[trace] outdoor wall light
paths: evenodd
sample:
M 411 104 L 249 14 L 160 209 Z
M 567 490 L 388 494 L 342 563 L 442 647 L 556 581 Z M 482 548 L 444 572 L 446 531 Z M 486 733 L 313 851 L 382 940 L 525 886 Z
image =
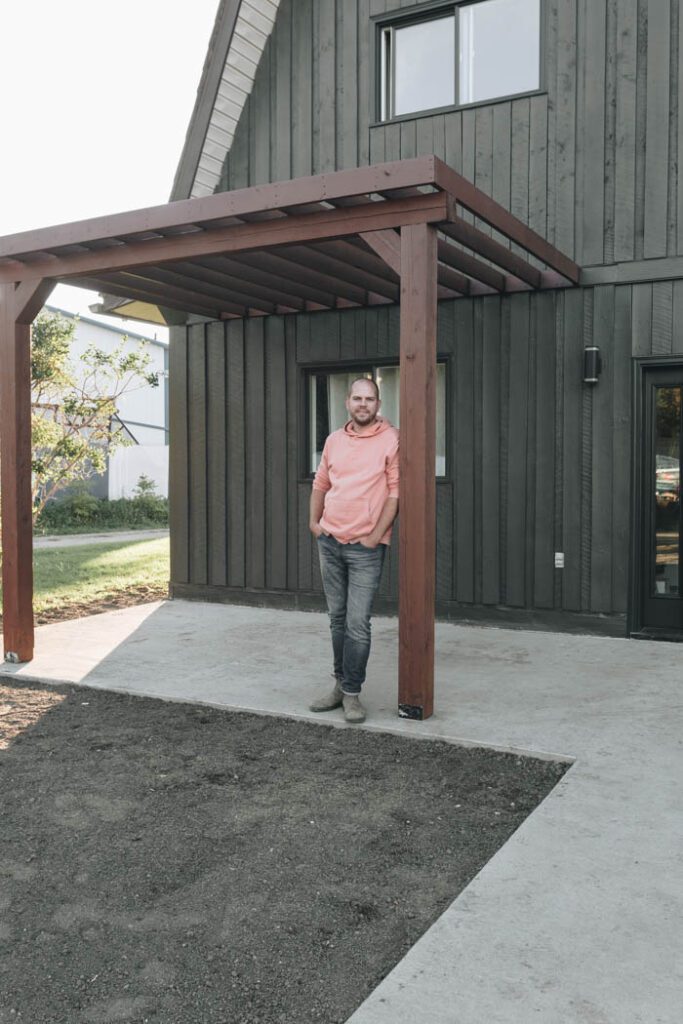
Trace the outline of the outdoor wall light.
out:
M 587 384 L 597 384 L 602 369 L 602 361 L 599 346 L 588 346 L 584 348 L 583 359 L 583 382 Z

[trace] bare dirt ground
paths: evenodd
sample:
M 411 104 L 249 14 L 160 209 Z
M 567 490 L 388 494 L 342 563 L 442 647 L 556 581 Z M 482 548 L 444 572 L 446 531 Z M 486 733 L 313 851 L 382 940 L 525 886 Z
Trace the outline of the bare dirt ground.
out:
M 130 697 L 73 687 L 43 689 L 14 682 L 0 689 L 0 1021 L 30 1024 L 334 1024 L 346 1019 L 558 781 L 567 766 L 478 749 Z
M 132 587 L 124 592 L 117 592 L 98 600 L 80 603 L 74 603 L 61 607 L 52 608 L 35 614 L 34 621 L 36 626 L 85 617 L 127 607 L 164 600 L 168 599 L 168 587 L 158 588 L 144 585 L 136 588 Z M 2 633 L 2 617 L 0 613 L 0 636 Z

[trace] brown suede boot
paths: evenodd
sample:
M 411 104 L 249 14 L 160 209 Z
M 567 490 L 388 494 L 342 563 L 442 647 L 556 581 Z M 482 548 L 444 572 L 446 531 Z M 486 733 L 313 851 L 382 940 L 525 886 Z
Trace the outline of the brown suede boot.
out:
M 345 720 L 349 723 L 360 723 L 364 721 L 366 717 L 366 712 L 364 707 L 360 701 L 359 695 L 355 694 L 343 694 L 342 700 Z
M 317 698 L 313 700 L 308 709 L 315 712 L 324 712 L 336 709 L 342 705 L 343 695 L 339 681 L 335 679 L 334 687 L 326 691 Z

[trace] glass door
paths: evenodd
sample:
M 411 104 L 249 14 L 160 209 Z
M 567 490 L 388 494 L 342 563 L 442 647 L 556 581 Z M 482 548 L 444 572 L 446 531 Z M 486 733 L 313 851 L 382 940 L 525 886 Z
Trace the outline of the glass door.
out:
M 683 426 L 682 419 L 683 367 L 659 368 L 645 370 L 643 461 L 642 555 L 642 627 L 670 631 L 683 631 L 683 597 L 682 524 L 680 493 L 680 473 Z

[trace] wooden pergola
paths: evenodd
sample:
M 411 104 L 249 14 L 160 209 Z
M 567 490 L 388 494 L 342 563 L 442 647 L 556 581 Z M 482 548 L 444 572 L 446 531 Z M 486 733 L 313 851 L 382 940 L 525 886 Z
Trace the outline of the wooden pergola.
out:
M 30 325 L 59 281 L 216 320 L 400 302 L 401 508 L 399 542 L 399 710 L 406 717 L 427 718 L 433 710 L 435 573 L 435 392 L 437 300 L 563 287 L 579 283 L 578 266 L 435 156 L 430 156 L 264 185 L 0 238 L 0 431 L 4 653 L 7 660 L 29 662 L 34 653 L 32 561 Z

